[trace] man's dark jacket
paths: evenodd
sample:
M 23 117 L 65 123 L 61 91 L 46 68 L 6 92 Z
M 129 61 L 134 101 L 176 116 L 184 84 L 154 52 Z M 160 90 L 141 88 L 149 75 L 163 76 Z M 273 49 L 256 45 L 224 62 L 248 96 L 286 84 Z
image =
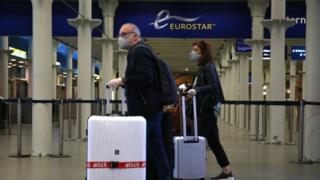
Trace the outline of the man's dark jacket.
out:
M 156 61 L 152 53 L 149 48 L 138 46 L 140 47 L 135 47 L 139 44 L 137 44 L 129 50 L 127 58 L 127 66 L 125 74 L 126 82 L 125 81 L 126 91 L 127 103 L 129 115 L 147 115 L 154 112 L 161 111 L 161 107 L 159 97 L 159 90 L 160 88 L 159 83 L 159 79 L 158 70 L 156 65 Z

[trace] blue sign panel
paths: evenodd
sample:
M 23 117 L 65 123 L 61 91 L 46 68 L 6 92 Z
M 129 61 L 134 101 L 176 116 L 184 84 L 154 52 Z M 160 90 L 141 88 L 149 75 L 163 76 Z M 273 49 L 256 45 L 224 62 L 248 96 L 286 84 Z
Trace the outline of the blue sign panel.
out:
M 246 44 L 245 43 L 243 39 L 238 39 L 240 40 L 237 40 L 235 44 L 236 46 L 236 52 L 251 52 L 252 50 L 251 46 L 250 46 Z
M 171 3 L 155 2 L 151 3 L 141 2 L 121 2 L 116 12 L 114 34 L 117 35 L 120 27 L 123 23 L 132 22 L 140 27 L 144 37 L 162 37 L 185 38 L 251 38 L 251 18 L 250 11 L 246 2 L 207 2 Z M 289 38 L 305 38 L 305 21 L 306 7 L 305 2 L 288 2 L 286 11 L 287 18 L 294 19 L 297 23 L 296 25 L 288 29 L 286 36 Z M 270 19 L 270 8 L 268 8 L 266 15 L 266 19 Z M 266 38 L 270 37 L 269 32 L 266 31 L 265 36 Z
M 142 37 L 160 37 L 183 38 L 251 38 L 251 16 L 250 11 L 246 2 L 120 2 L 115 14 L 114 27 L 114 34 L 117 35 L 120 27 L 123 23 L 131 22 L 138 25 L 142 32 Z M 2 0 L 0 4 L 0 35 L 5 35 L 28 36 L 32 35 L 32 5 L 30 0 L 20 1 Z M 53 36 L 77 36 L 77 30 L 68 24 L 67 19 L 72 19 L 78 17 L 78 1 L 68 1 L 64 2 L 58 1 L 53 1 L 52 12 L 52 28 Z M 305 38 L 306 6 L 304 1 L 294 2 L 287 2 L 286 14 L 287 18 L 296 20 L 297 24 L 287 30 L 287 38 Z M 103 19 L 102 13 L 97 2 L 92 2 L 92 17 L 96 19 Z M 93 36 L 98 37 L 102 35 L 103 25 L 93 30 Z M 268 8 L 266 15 L 266 19 L 270 19 L 270 8 Z M 268 31 L 265 37 L 268 37 Z
M 250 11 L 246 2 L 216 2 L 212 3 L 206 2 L 192 2 L 188 3 L 186 2 L 180 3 L 176 2 L 172 3 L 154 2 L 155 3 L 135 2 L 121 2 L 116 12 L 115 19 L 115 35 L 117 35 L 121 25 L 128 22 L 134 23 L 141 29 L 143 37 L 162 37 L 185 38 L 235 38 L 239 37 L 244 38 L 250 38 L 251 34 L 251 20 Z
M 252 47 L 246 44 L 245 44 L 243 40 L 237 40 L 235 44 L 236 45 L 235 49 L 236 47 L 236 52 L 250 52 L 252 51 Z M 271 58 L 271 53 L 270 46 L 264 46 L 263 51 L 263 60 L 270 60 Z M 284 58 L 286 61 L 287 53 L 287 46 L 285 46 L 285 58 Z
M 301 46 L 292 46 L 291 49 L 291 60 L 305 60 L 306 52 L 305 46 L 299 45 Z
M 293 20 L 297 23 L 295 25 L 289 28 L 286 32 L 286 37 L 305 38 L 306 26 L 306 5 L 304 1 L 302 2 L 291 2 L 286 4 L 287 8 L 286 9 L 286 13 L 287 19 Z

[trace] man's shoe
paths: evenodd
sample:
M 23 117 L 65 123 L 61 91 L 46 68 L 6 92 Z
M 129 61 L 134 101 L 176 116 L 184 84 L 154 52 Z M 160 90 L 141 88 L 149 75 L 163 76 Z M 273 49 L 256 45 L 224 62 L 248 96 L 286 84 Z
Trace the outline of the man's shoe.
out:
M 218 175 L 218 176 L 210 178 L 211 179 L 227 180 L 234 180 L 234 177 L 231 171 L 229 171 L 231 172 L 227 174 L 223 172 Z

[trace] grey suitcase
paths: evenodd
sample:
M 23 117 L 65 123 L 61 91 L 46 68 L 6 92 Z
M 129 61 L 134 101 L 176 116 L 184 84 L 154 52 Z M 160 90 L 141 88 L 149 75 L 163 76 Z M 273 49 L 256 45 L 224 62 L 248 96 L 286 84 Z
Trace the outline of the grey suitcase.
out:
M 206 174 L 206 167 L 205 163 L 206 155 L 206 141 L 204 137 L 198 136 L 197 120 L 196 105 L 196 98 L 197 97 L 193 96 L 194 128 L 194 136 L 187 136 L 186 129 L 186 119 L 185 96 L 182 96 L 182 109 L 183 131 L 183 136 L 174 137 L 174 153 L 175 157 L 174 172 L 174 177 L 181 179 L 197 179 L 204 178 Z

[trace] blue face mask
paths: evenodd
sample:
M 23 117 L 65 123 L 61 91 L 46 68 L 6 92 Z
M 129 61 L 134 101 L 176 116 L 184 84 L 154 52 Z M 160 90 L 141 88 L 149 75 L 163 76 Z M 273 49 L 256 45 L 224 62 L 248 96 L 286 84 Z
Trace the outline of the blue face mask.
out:
M 195 61 L 199 60 L 200 56 L 197 52 L 193 51 L 191 51 L 189 55 L 189 59 Z

